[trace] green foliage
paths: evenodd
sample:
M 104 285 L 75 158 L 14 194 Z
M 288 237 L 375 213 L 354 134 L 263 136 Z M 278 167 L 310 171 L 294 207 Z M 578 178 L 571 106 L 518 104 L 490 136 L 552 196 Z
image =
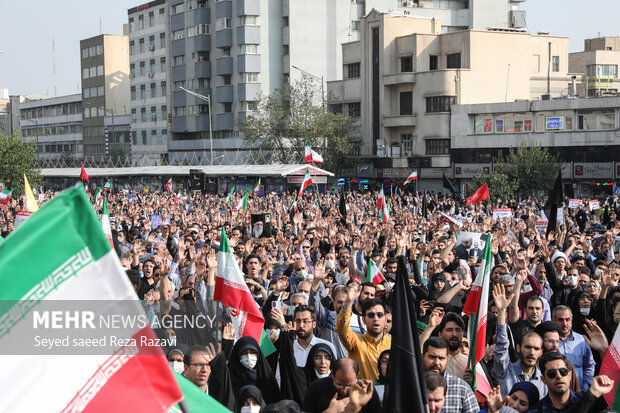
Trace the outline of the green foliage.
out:
M 24 188 L 24 174 L 26 175 L 32 188 L 41 184 L 42 179 L 38 165 L 38 159 L 35 150 L 35 144 L 23 141 L 17 134 L 11 135 L 6 135 L 0 130 L 0 180 L 6 188 L 14 190 L 14 196 L 19 196 L 23 194 Z
M 482 202 L 497 202 L 498 197 L 502 200 L 509 200 L 514 198 L 516 184 L 510 180 L 508 176 L 500 172 L 494 172 L 488 175 L 484 174 L 479 174 L 474 176 L 473 179 L 475 186 L 469 189 L 466 195 L 469 197 L 480 187 L 486 183 L 488 186 L 490 199 Z
M 548 148 L 540 146 L 539 144 L 526 142 L 510 148 L 505 157 L 501 155 L 494 159 L 494 173 L 498 172 L 503 174 L 507 177 L 509 182 L 514 186 L 514 193 L 526 196 L 538 191 L 546 191 L 552 187 L 555 181 L 560 165 L 560 161 L 558 157 L 550 154 Z
M 274 163 L 299 162 L 303 160 L 305 145 L 309 141 L 313 149 L 324 157 L 323 167 L 329 170 L 337 169 L 345 157 L 352 154 L 353 146 L 346 137 L 355 130 L 354 119 L 346 115 L 328 112 L 322 105 L 321 89 L 316 87 L 308 76 L 303 76 L 301 80 L 291 85 L 285 85 L 268 96 L 261 96 L 256 109 L 241 125 L 245 147 L 259 148 L 268 154 L 268 161 Z

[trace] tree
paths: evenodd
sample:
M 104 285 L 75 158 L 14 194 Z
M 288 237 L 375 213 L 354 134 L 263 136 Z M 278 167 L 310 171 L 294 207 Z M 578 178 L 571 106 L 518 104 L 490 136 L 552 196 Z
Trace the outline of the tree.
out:
M 552 187 L 557 176 L 560 166 L 560 161 L 558 157 L 550 154 L 549 149 L 533 142 L 524 142 L 515 147 L 510 147 L 506 156 L 500 155 L 494 159 L 494 173 L 498 172 L 505 175 L 510 183 L 514 188 L 515 193 L 523 196 L 527 196 L 539 191 L 545 191 Z
M 509 200 L 514 198 L 516 184 L 510 180 L 508 176 L 503 173 L 494 171 L 492 174 L 478 174 L 473 177 L 475 187 L 469 188 L 466 195 L 471 196 L 478 188 L 487 183 L 489 190 L 489 202 L 496 202 L 498 198 L 505 200 Z
M 276 90 L 270 96 L 261 96 L 255 110 L 242 123 L 240 128 L 243 133 L 246 147 L 260 149 L 266 161 L 274 163 L 302 162 L 306 143 L 310 142 L 313 148 L 323 156 L 325 169 L 337 169 L 344 158 L 352 154 L 353 146 L 346 137 L 356 130 L 354 119 L 347 115 L 329 112 L 321 104 L 322 99 L 321 92 L 305 74 L 301 80 Z
M 42 180 L 38 163 L 38 158 L 35 151 L 35 144 L 23 141 L 17 134 L 6 135 L 0 130 L 0 180 L 6 188 L 15 191 L 16 195 L 23 195 L 24 183 L 24 174 L 26 175 L 31 186 L 32 187 L 38 186 Z

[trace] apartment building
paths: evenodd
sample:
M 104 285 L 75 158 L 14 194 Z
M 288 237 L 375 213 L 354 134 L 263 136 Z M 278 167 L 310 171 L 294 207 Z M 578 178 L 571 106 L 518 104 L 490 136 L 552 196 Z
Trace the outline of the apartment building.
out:
M 112 155 L 119 157 L 130 153 L 114 153 L 110 152 L 109 132 L 107 135 L 104 123 L 105 116 L 115 117 L 129 114 L 131 109 L 130 98 L 129 47 L 129 39 L 127 35 L 113 35 L 103 34 L 80 41 L 83 124 L 84 156 L 95 160 L 100 160 Z M 116 148 L 127 148 L 128 141 Z
M 133 165 L 158 165 L 167 162 L 169 121 L 168 101 L 169 97 L 169 30 L 169 9 L 167 0 L 157 0 L 128 9 L 130 74 L 132 161 Z
M 584 51 L 569 54 L 569 70 L 571 74 L 575 75 L 574 87 L 568 87 L 569 94 L 576 94 L 580 96 L 595 96 L 616 95 L 618 92 L 618 66 L 620 63 L 620 37 L 599 37 L 601 38 L 584 39 Z
M 342 48 L 342 64 L 343 80 L 328 82 L 332 110 L 343 111 L 360 119 L 360 134 L 351 138 L 358 144 L 360 156 L 374 158 L 384 167 L 425 167 L 444 168 L 450 166 L 450 113 L 452 105 L 488 102 L 511 102 L 517 100 L 544 99 L 560 96 L 570 78 L 568 74 L 568 38 L 533 34 L 514 29 L 466 30 L 443 33 L 441 20 L 434 18 L 422 18 L 384 13 L 373 10 L 360 23 L 360 40 L 344 44 Z

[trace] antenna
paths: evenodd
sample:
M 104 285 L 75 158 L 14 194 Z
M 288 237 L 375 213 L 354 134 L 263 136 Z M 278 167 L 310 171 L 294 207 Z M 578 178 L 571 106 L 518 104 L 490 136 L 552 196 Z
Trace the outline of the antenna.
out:
M 53 36 L 52 39 L 52 57 L 53 75 L 54 95 L 55 98 L 57 96 L 56 79 L 56 73 L 55 54 L 55 41 Z

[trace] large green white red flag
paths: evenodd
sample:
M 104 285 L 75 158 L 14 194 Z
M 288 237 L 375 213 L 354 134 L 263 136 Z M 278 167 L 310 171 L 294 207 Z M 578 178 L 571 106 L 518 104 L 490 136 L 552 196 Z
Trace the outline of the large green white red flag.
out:
M 143 344 L 143 338 L 157 338 L 148 323 L 142 326 L 136 324 L 122 330 L 121 338 L 136 340 L 113 345 L 108 341 L 110 352 L 87 352 L 76 347 L 64 356 L 57 354 L 67 350 L 64 346 L 53 349 L 39 348 L 37 354 L 19 349 L 11 354 L 7 353 L 17 344 L 33 349 L 33 340 L 24 340 L 25 333 L 47 337 L 59 330 L 54 326 L 36 329 L 33 323 L 39 312 L 42 317 L 54 306 L 73 308 L 79 304 L 97 302 L 99 306 L 93 315 L 95 323 L 102 314 L 108 314 L 122 302 L 123 317 L 144 317 L 145 313 L 117 256 L 107 240 L 83 190 L 79 184 L 50 201 L 12 233 L 0 246 L 0 348 L 3 352 L 0 356 L 0 385 L 2 389 L 0 400 L 0 412 L 110 412 L 114 411 L 165 412 L 183 397 L 160 347 L 150 348 Z M 59 329 L 64 334 L 79 334 L 81 330 L 91 337 L 98 333 L 98 329 L 72 328 Z M 86 312 L 74 311 L 79 315 L 72 318 L 77 325 L 80 313 L 83 317 Z
M 482 260 L 482 264 L 474 282 L 472 286 L 464 307 L 463 312 L 469 315 L 468 334 L 470 342 L 469 366 L 476 366 L 478 362 L 482 359 L 485 353 L 488 305 L 489 287 L 490 275 L 492 262 L 491 245 L 492 238 L 490 235 L 485 244 Z M 478 383 L 479 375 L 474 373 L 474 389 L 479 389 Z
M 306 169 L 305 175 L 300 188 L 299 197 L 302 197 L 304 189 L 305 189 L 310 186 L 313 182 L 312 178 L 309 172 L 309 169 Z
M 253 192 L 255 192 L 260 190 L 261 183 L 261 179 L 260 176 L 257 182 L 254 186 L 253 188 Z
M 618 390 L 618 382 L 620 379 L 620 328 L 617 328 L 614 335 L 612 342 L 605 355 L 600 370 L 600 374 L 608 376 L 610 379 L 614 380 L 613 386 L 613 390 L 608 393 L 604 396 L 607 403 L 610 408 L 615 411 L 620 411 L 620 393 Z
M 10 191 L 7 189 L 3 189 L 0 193 L 0 204 L 4 204 L 5 205 L 9 203 L 11 196 L 12 190 Z
M 235 190 L 235 186 L 234 183 L 226 199 L 226 203 L 230 202 L 232 199 Z
M 383 205 L 385 201 L 385 197 L 383 188 L 383 184 L 382 183 L 381 188 L 376 202 L 378 209 L 379 207 L 380 211 L 381 213 L 383 210 Z
M 105 199 L 103 201 L 103 207 L 101 217 L 101 224 L 103 232 L 108 240 L 113 249 L 114 246 L 113 243 L 110 223 L 109 214 L 107 203 Z
M 366 282 L 372 282 L 375 286 L 385 280 L 385 279 L 381 272 L 377 267 L 373 260 L 369 259 L 368 267 L 367 272 L 366 278 Z
M 239 267 L 234 254 L 231 248 L 226 234 L 224 228 L 222 228 L 220 243 L 220 248 L 217 257 L 217 268 L 214 295 L 214 301 L 220 301 L 232 319 L 234 329 L 236 333 L 236 337 L 253 336 L 260 344 L 264 323 L 264 319 L 261 311 L 245 282 L 244 276 Z

